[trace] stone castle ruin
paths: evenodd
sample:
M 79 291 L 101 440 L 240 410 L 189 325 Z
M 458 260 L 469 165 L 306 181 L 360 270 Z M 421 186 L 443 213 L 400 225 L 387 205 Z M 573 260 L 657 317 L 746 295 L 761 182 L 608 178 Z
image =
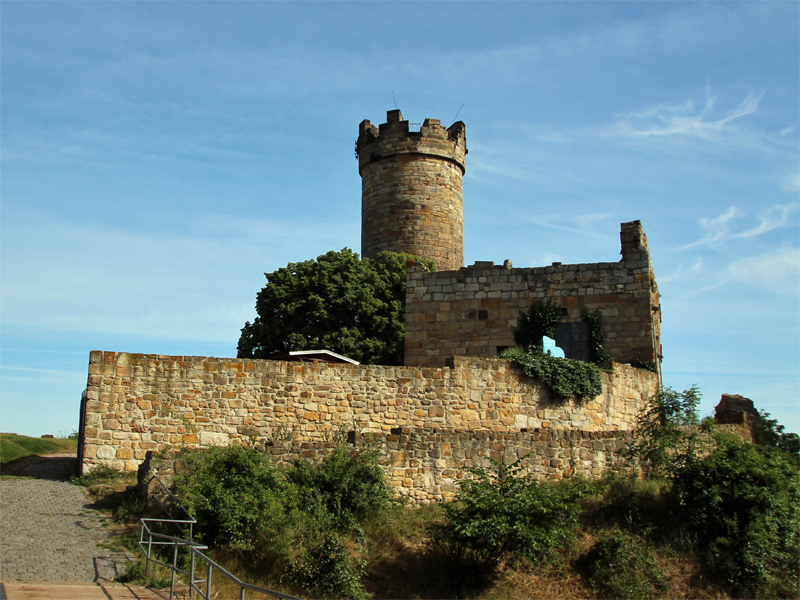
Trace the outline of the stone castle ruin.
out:
M 312 455 L 338 440 L 357 445 L 367 440 L 377 445 L 387 460 L 389 480 L 401 494 L 420 502 L 450 498 L 469 468 L 489 457 L 508 464 L 527 454 L 529 469 L 539 477 L 596 476 L 618 460 L 616 450 L 660 382 L 660 302 L 646 239 L 639 221 L 621 224 L 621 261 L 522 268 L 482 261 L 464 268 L 462 181 L 467 151 L 464 123 L 458 122 L 445 129 L 435 118 L 414 127 L 395 109 L 378 128 L 366 120 L 360 124 L 356 150 L 362 183 L 362 256 L 371 257 L 384 250 L 402 251 L 435 261 L 438 271 L 430 272 L 418 262 L 407 269 L 405 366 L 358 365 L 136 354 L 93 351 L 90 356 L 88 383 L 82 404 L 80 458 L 84 472 L 102 464 L 135 471 L 149 451 L 240 443 L 255 445 L 285 461 Z M 568 357 L 586 359 L 590 341 L 583 313 L 600 312 L 606 351 L 614 361 L 612 371 L 603 374 L 603 393 L 596 398 L 562 401 L 507 361 L 492 358 L 503 348 L 514 345 L 513 330 L 520 312 L 542 298 L 557 303 L 563 317 L 555 338 Z M 647 371 L 629 365 L 644 360 L 656 368 Z
M 563 316 L 556 340 L 570 358 L 586 359 L 588 355 L 588 325 L 582 321 L 583 311 L 601 311 L 606 340 L 605 351 L 618 362 L 646 361 L 660 368 L 660 300 L 644 232 L 639 221 L 621 224 L 621 261 L 614 263 L 564 265 L 560 263 L 538 268 L 512 268 L 511 260 L 498 267 L 491 262 L 479 262 L 464 269 L 462 179 L 467 151 L 464 123 L 458 121 L 445 130 L 436 119 L 426 119 L 416 132 L 397 110 L 387 112 L 387 122 L 377 128 L 367 120 L 361 122 L 356 147 L 362 181 L 362 256 L 372 257 L 382 250 L 404 251 L 436 262 L 437 271 L 431 274 L 420 264 L 408 271 L 407 289 L 405 365 L 442 367 L 450 356 L 494 356 L 503 348 L 514 345 L 513 328 L 520 311 L 528 308 L 534 300 L 549 299 L 560 305 Z

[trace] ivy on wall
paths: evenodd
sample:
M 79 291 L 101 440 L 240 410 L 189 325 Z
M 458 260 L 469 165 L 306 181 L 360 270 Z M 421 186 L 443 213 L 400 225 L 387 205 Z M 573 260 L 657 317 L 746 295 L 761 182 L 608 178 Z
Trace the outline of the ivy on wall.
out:
M 516 363 L 527 376 L 539 380 L 547 386 L 553 394 L 561 398 L 577 398 L 590 399 L 602 394 L 602 379 L 597 364 L 606 363 L 611 359 L 604 351 L 605 334 L 602 329 L 602 317 L 600 311 L 583 311 L 581 320 L 589 325 L 590 362 L 563 358 L 557 358 L 544 353 L 542 336 L 554 338 L 556 326 L 560 323 L 562 312 L 560 307 L 552 298 L 534 301 L 527 310 L 520 313 L 513 335 L 518 346 L 504 351 L 498 356 Z
M 658 373 L 658 367 L 655 361 L 646 360 L 642 358 L 637 358 L 630 361 L 630 365 L 636 368 L 646 370 L 654 373 Z
M 595 364 L 609 363 L 612 359 L 604 350 L 604 346 L 606 339 L 606 335 L 602 327 L 602 315 L 599 309 L 591 312 L 585 309 L 582 312 L 582 321 L 589 325 L 589 334 L 590 356 L 589 361 Z
M 517 344 L 525 348 L 538 348 L 541 352 L 543 348 L 542 336 L 554 338 L 555 328 L 561 320 L 561 309 L 552 299 L 544 299 L 533 302 L 527 311 L 520 312 L 513 334 Z
M 499 354 L 498 358 L 506 359 L 520 367 L 524 374 L 545 384 L 554 395 L 563 399 L 571 398 L 586 399 L 593 399 L 602 393 L 602 381 L 600 369 L 594 364 L 577 360 L 553 357 L 534 348 L 527 349 L 517 346 L 505 350 Z

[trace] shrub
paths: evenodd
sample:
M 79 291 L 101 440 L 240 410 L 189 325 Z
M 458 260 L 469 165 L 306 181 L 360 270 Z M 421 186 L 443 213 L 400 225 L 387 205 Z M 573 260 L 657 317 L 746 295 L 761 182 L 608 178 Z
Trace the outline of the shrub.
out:
M 761 448 L 728 435 L 718 434 L 714 436 L 717 446 L 710 453 L 684 466 L 675 473 L 672 491 L 681 518 L 688 523 L 705 552 L 706 565 L 737 592 L 753 596 L 796 597 L 800 592 L 800 473 L 790 457 L 784 453 Z
M 600 598 L 629 598 L 633 599 L 654 598 L 666 591 L 666 576 L 656 561 L 654 553 L 643 538 L 613 530 L 599 539 L 581 560 L 587 571 L 589 583 L 596 589 Z
M 255 449 L 239 447 L 214 448 L 200 451 L 184 451 L 179 458 L 180 468 L 175 477 L 177 490 L 183 504 L 197 518 L 204 542 L 217 548 L 247 553 L 248 563 L 259 566 L 255 571 L 268 572 L 285 571 L 290 581 L 316 597 L 360 598 L 366 595 L 360 583 L 365 571 L 363 561 L 352 549 L 355 534 L 361 537 L 363 520 L 376 517 L 390 505 L 390 493 L 376 451 L 369 449 L 351 453 L 341 445 L 317 461 L 299 460 L 289 470 L 277 470 L 271 464 L 268 456 Z
M 759 445 L 786 452 L 794 456 L 796 462 L 800 451 L 800 436 L 794 433 L 785 432 L 785 427 L 778 423 L 776 419 L 771 419 L 769 413 L 763 411 L 759 411 L 759 419 L 753 419 L 752 423 L 754 442 Z
M 598 367 L 591 363 L 565 358 L 559 358 L 544 354 L 531 347 L 528 352 L 518 346 L 501 352 L 498 357 L 509 360 L 519 366 L 525 375 L 543 382 L 558 398 L 580 398 L 591 399 L 596 397 L 602 393 L 602 379 Z
M 288 473 L 288 479 L 299 488 L 304 505 L 308 508 L 317 503 L 321 503 L 321 509 L 331 514 L 333 525 L 342 531 L 358 529 L 358 523 L 389 506 L 391 495 L 379 457 L 377 450 L 366 448 L 352 453 L 342 446 L 338 446 L 320 460 L 315 462 L 304 460 L 297 461 Z
M 348 599 L 357 600 L 368 597 L 361 582 L 365 574 L 364 561 L 357 558 L 348 550 L 345 540 L 335 531 L 329 530 L 322 533 L 319 539 L 311 543 L 307 543 L 300 553 L 290 563 L 289 577 L 291 581 L 313 595 L 315 598 Z
M 708 436 L 689 428 L 698 423 L 697 410 L 701 397 L 699 390 L 695 385 L 679 393 L 669 387 L 663 388 L 653 397 L 649 399 L 648 405 L 638 419 L 634 435 L 622 452 L 626 456 L 639 462 L 649 476 L 654 477 L 671 476 L 691 462 L 699 455 L 706 451 Z
M 197 519 L 204 543 L 222 545 L 238 550 L 253 550 L 259 538 L 266 534 L 273 538 L 285 527 L 287 501 L 292 495 L 292 490 L 286 484 L 282 475 L 271 466 L 269 457 L 258 451 L 237 446 L 212 448 L 200 451 L 184 451 L 179 457 L 181 468 L 176 474 L 175 484 L 182 503 Z
M 510 467 L 496 466 L 490 471 L 480 468 L 471 470 L 475 478 L 461 481 L 455 501 L 443 505 L 445 520 L 432 528 L 432 544 L 451 558 L 454 564 L 468 567 L 491 577 L 499 566 L 506 561 L 514 562 L 524 558 L 545 559 L 571 539 L 577 530 L 580 507 L 577 500 L 588 492 L 590 486 L 583 480 L 564 480 L 560 482 L 538 482 L 522 473 L 519 461 Z
M 596 485 L 604 490 L 596 513 L 603 521 L 624 529 L 633 533 L 648 533 L 666 525 L 664 518 L 671 506 L 662 491 L 666 484 L 663 480 L 638 478 L 633 472 L 624 475 L 614 474 L 606 477 Z

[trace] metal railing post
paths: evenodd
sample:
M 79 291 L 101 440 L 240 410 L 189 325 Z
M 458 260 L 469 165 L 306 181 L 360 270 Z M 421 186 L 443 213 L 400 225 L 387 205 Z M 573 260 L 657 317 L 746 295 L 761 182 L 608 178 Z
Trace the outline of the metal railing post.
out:
M 221 574 L 239 586 L 239 600 L 246 600 L 246 593 L 248 589 L 282 600 L 300 600 L 292 596 L 244 582 L 232 573 L 200 551 L 209 550 L 208 546 L 193 541 L 193 525 L 197 522 L 188 511 L 176 502 L 176 506 L 186 515 L 188 519 L 164 519 L 140 518 L 141 529 L 139 547 L 146 555 L 145 575 L 149 574 L 149 566 L 151 562 L 171 569 L 170 592 L 170 600 L 174 598 L 176 578 L 178 574 L 189 576 L 189 599 L 194 600 L 195 590 L 207 600 L 211 600 L 213 570 L 217 569 Z M 161 546 L 173 545 L 173 553 L 171 565 L 160 557 L 152 558 L 152 545 Z M 198 584 L 204 580 L 196 579 L 197 563 L 197 555 L 207 563 L 206 589 L 204 594 Z M 187 547 L 191 554 L 189 571 L 178 567 L 178 551 L 183 545 Z M 180 531 L 180 537 L 155 532 L 150 529 L 150 523 L 157 524 L 161 528 L 168 525 L 177 527 Z M 172 499 L 177 500 L 156 476 L 152 476 L 166 491 Z M 166 514 L 172 514 L 158 498 L 154 496 Z M 188 525 L 189 540 L 185 537 L 187 532 L 182 525 Z M 145 530 L 149 539 L 144 543 Z
M 171 575 L 170 596 L 170 600 L 173 600 L 174 593 L 177 563 L 178 545 L 176 541 L 173 545 L 173 552 L 172 571 Z
M 152 534 L 148 531 L 148 548 L 146 560 L 145 575 L 146 576 L 148 575 L 150 558 L 152 553 L 152 542 L 153 538 Z
M 189 578 L 190 582 L 189 595 L 189 600 L 193 600 L 194 596 L 195 574 L 195 552 L 190 548 L 191 561 L 190 559 L 190 574 Z

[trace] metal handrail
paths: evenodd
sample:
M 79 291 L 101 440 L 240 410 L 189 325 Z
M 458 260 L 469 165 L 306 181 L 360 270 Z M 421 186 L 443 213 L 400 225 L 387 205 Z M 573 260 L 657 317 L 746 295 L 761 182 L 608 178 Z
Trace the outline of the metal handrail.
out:
M 192 541 L 193 526 L 196 522 L 193 516 L 177 502 L 176 498 L 159 479 L 158 483 L 169 493 L 171 499 L 187 515 L 189 519 L 164 519 L 140 518 L 140 535 L 139 546 L 146 558 L 145 575 L 149 573 L 149 566 L 151 562 L 167 567 L 171 570 L 170 594 L 169 599 L 173 600 L 174 594 L 176 574 L 187 575 L 189 580 L 189 599 L 193 600 L 195 591 L 206 600 L 210 600 L 211 594 L 212 575 L 215 569 L 239 587 L 239 600 L 246 600 L 246 589 L 284 600 L 301 600 L 295 597 L 245 582 L 204 554 L 201 550 L 209 550 L 208 546 Z M 175 525 L 185 536 L 185 531 L 181 524 L 189 524 L 189 539 L 182 538 L 152 531 L 150 524 L 156 523 Z M 169 564 L 152 557 L 153 546 L 172 546 L 172 562 Z M 190 553 L 190 571 L 177 567 L 178 547 L 187 547 Z M 196 576 L 196 560 L 197 556 L 208 564 L 205 578 Z M 171 514 L 159 500 L 162 510 Z M 200 587 L 205 583 L 205 591 Z
M 191 540 L 193 536 L 193 525 L 197 523 L 194 518 L 179 502 L 177 498 L 171 490 L 161 481 L 156 474 L 152 474 L 147 483 L 147 488 L 149 493 L 150 483 L 154 480 L 160 485 L 161 491 L 167 495 L 172 502 L 169 506 L 165 505 L 161 500 L 158 495 L 153 495 L 153 497 L 165 513 L 172 519 L 174 518 L 171 507 L 176 506 L 183 512 L 186 517 L 186 521 L 189 525 L 189 530 L 188 539 Z M 185 535 L 185 531 L 176 520 L 176 524 L 181 533 Z

